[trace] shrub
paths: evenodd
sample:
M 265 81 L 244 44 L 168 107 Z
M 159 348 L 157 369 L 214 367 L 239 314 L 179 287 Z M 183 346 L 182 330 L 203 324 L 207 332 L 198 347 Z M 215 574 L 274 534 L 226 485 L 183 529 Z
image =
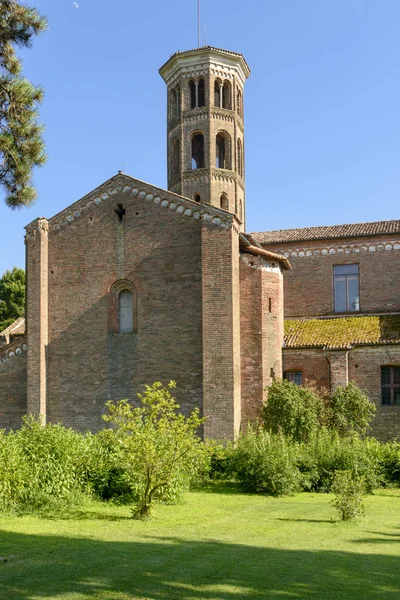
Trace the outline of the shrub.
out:
M 318 396 L 314 391 L 297 385 L 286 380 L 276 380 L 268 389 L 268 395 L 267 400 L 262 409 L 261 415 L 263 422 L 265 428 L 275 434 L 281 432 L 297 441 L 305 441 L 309 439 L 311 435 L 319 429 L 326 419 L 326 407 L 323 399 Z
M 345 387 L 338 387 L 330 401 L 330 405 L 332 417 L 331 427 L 337 430 L 342 437 L 354 433 L 361 435 L 365 434 L 376 411 L 376 407 L 360 389 L 351 382 Z
M 232 455 L 232 471 L 245 492 L 261 493 L 276 496 L 291 494 L 299 489 L 299 473 L 296 464 L 298 450 L 297 445 L 287 439 L 281 434 L 274 434 L 261 429 L 255 430 L 249 427 L 247 433 L 239 438 L 237 446 Z
M 396 441 L 385 443 L 380 445 L 379 462 L 379 467 L 381 476 L 382 484 L 392 486 L 400 486 L 400 443 Z
M 380 444 L 373 438 L 360 439 L 355 435 L 345 438 L 341 438 L 337 431 L 333 431 L 322 429 L 311 437 L 308 443 L 301 444 L 298 466 L 302 474 L 302 485 L 304 490 L 326 492 L 330 491 L 336 472 L 341 471 L 350 471 L 353 477 L 362 477 L 369 492 L 379 485 L 380 481 L 378 474 L 379 468 Z
M 347 521 L 365 515 L 365 507 L 364 503 L 365 487 L 363 478 L 354 478 L 350 471 L 338 471 L 335 475 L 332 487 L 332 491 L 336 496 L 332 502 L 333 506 L 337 509 L 341 521 Z
M 12 509 L 23 510 L 34 510 L 47 506 L 75 502 L 77 498 L 85 489 L 85 476 L 81 457 L 86 454 L 86 441 L 83 435 L 58 425 L 50 425 L 42 426 L 40 422 L 32 417 L 25 417 L 19 431 L 6 433 L 2 431 L 0 437 L 0 508 L 4 510 Z
M 110 414 L 104 416 L 105 420 L 114 424 L 117 429 L 116 433 L 121 447 L 121 463 L 124 470 L 124 478 L 132 490 L 134 501 L 132 518 L 149 518 L 154 502 L 173 501 L 177 499 L 204 462 L 205 458 L 204 446 L 196 433 L 204 421 L 195 409 L 187 418 L 176 410 L 180 408 L 168 390 L 176 386 L 172 381 L 166 389 L 158 381 L 150 386 L 146 386 L 144 394 L 139 396 L 142 406 L 135 408 L 126 400 L 106 403 Z

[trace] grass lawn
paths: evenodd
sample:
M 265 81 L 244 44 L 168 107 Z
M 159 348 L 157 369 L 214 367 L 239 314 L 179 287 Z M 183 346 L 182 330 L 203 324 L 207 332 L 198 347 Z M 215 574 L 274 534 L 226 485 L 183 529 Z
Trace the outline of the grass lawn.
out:
M 154 518 L 146 523 L 129 520 L 129 508 L 92 503 L 64 518 L 13 517 L 1 515 L 0 537 L 0 600 L 151 600 L 226 600 L 264 599 L 379 600 L 400 599 L 400 490 L 378 491 L 366 501 L 366 517 L 354 523 L 336 523 L 330 495 L 303 494 L 281 499 L 239 494 L 233 489 L 216 486 L 207 491 L 189 493 L 181 506 L 157 506 Z

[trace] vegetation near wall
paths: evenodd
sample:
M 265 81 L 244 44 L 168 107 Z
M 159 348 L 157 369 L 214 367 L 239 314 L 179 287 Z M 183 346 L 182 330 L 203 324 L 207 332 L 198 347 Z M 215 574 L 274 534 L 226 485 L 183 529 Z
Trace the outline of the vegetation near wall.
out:
M 351 398 L 363 403 L 360 393 L 354 386 L 340 392 L 341 409 L 336 414 L 345 414 L 345 419 L 326 418 L 326 414 L 335 415 L 335 410 L 309 393 L 298 396 L 305 399 L 305 407 L 300 405 L 291 384 L 284 382 L 273 386 L 275 406 L 283 406 L 283 399 L 278 397 L 279 389 L 283 390 L 283 398 L 288 397 L 292 412 L 283 410 L 281 423 L 277 420 L 278 410 L 270 412 L 270 428 L 266 420 L 260 427 L 248 428 L 235 445 L 223 445 L 212 442 L 202 443 L 199 433 L 203 420 L 196 410 L 187 417 L 181 414 L 172 394 L 174 383 L 164 388 L 159 382 L 147 387 L 135 407 L 126 401 L 109 404 L 105 421 L 112 424 L 95 434 L 82 434 L 58 425 L 42 425 L 32 417 L 26 417 L 19 431 L 0 431 L 0 510 L 21 512 L 57 510 L 83 501 L 88 497 L 131 505 L 133 518 L 148 518 L 156 502 L 175 503 L 190 484 L 219 479 L 237 482 L 245 492 L 282 496 L 299 491 L 327 492 L 340 489 L 340 477 L 345 478 L 347 495 L 337 498 L 338 509 L 361 511 L 363 489 L 371 493 L 377 486 L 400 486 L 400 442 L 381 444 L 377 440 L 361 435 L 367 425 L 364 419 L 361 424 L 356 410 L 349 410 L 343 399 L 348 391 Z
M 0 333 L 19 317 L 23 316 L 25 309 L 25 270 L 15 267 L 10 271 L 6 271 L 0 279 Z

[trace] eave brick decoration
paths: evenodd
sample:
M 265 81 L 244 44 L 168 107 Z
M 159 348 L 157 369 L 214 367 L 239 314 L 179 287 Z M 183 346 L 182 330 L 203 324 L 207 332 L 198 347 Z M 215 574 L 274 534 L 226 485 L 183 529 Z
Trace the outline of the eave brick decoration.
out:
M 328 239 L 337 239 L 351 237 L 358 237 L 396 234 L 400 234 L 400 220 L 386 221 L 326 226 L 270 231 L 252 233 L 261 244 L 273 244 L 287 242 L 308 241 L 312 241 Z
M 377 345 L 400 344 L 400 316 L 388 316 L 372 316 L 340 317 L 321 319 L 294 319 L 285 321 L 285 327 L 284 348 L 325 347 L 331 349 L 344 349 L 362 345 Z

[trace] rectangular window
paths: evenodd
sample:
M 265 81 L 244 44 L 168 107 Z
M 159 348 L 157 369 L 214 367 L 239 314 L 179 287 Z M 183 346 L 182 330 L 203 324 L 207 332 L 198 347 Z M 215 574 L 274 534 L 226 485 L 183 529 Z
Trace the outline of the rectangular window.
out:
M 300 371 L 287 371 L 283 373 L 283 378 L 296 384 L 297 385 L 302 385 L 302 372 Z
M 400 405 L 400 366 L 381 366 L 381 401 L 382 405 Z
M 333 269 L 334 295 L 334 312 L 352 312 L 360 310 L 359 293 L 359 268 L 358 264 L 351 264 L 349 265 L 334 265 Z

